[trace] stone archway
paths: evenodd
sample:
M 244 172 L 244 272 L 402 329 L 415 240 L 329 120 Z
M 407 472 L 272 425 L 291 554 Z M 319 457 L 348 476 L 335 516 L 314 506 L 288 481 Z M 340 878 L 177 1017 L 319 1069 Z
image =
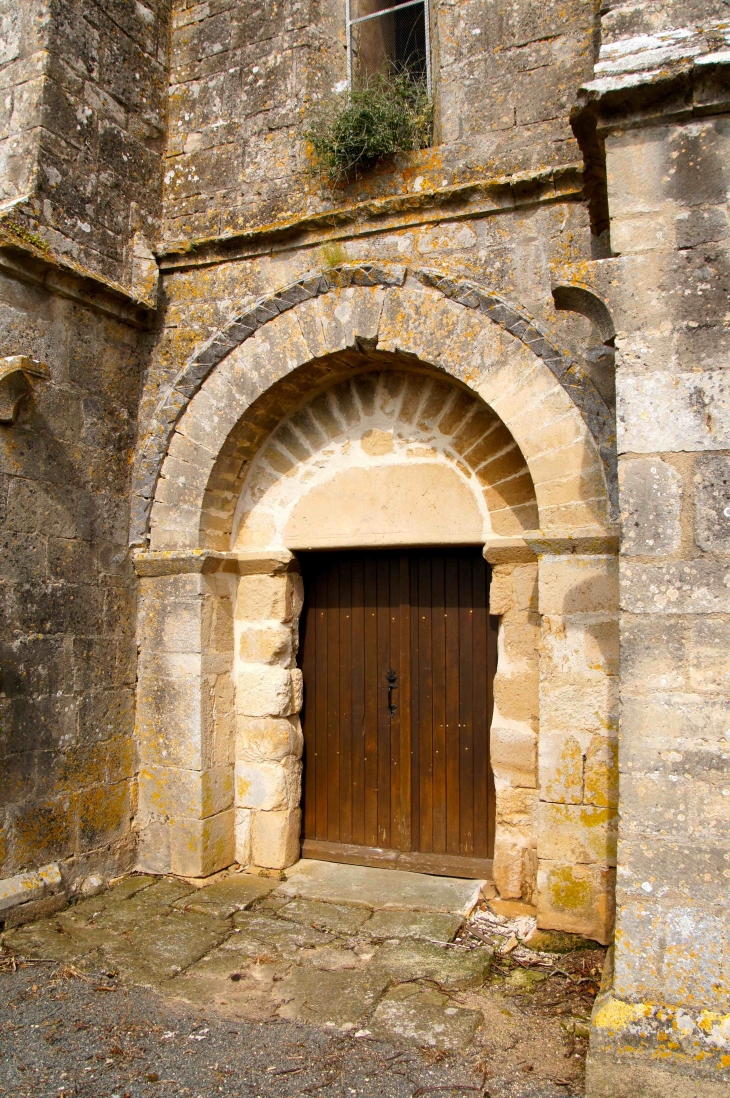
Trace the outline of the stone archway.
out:
M 519 467 L 502 476 L 504 494 L 511 480 L 530 487 L 526 497 L 483 506 L 499 479 L 484 487 L 479 508 L 487 555 L 494 565 L 494 611 L 502 616 L 500 687 L 492 759 L 503 807 L 494 870 L 502 895 L 537 898 L 542 924 L 608 938 L 612 916 L 615 801 L 615 740 L 613 643 L 617 603 L 604 436 L 592 410 L 581 408 L 573 378 L 562 384 L 541 334 L 525 342 L 525 322 L 516 334 L 490 316 L 478 294 L 458 303 L 424 281 L 392 278 L 386 285 L 340 286 L 288 306 L 235 346 L 229 332 L 220 342 L 227 348 L 180 412 L 160 467 L 150 518 L 150 549 L 136 554 L 141 590 L 139 699 L 141 859 L 145 867 L 203 876 L 233 861 L 235 712 L 261 722 L 256 737 L 260 786 L 260 802 L 248 837 L 239 819 L 238 840 L 241 857 L 253 847 L 260 864 L 287 864 L 296 854 L 296 766 L 283 760 L 297 757 L 299 686 L 290 647 L 283 660 L 275 654 L 277 633 L 291 633 L 300 600 L 295 562 L 283 536 L 263 536 L 251 524 L 252 508 L 240 503 L 249 476 L 268 468 L 269 490 L 313 459 L 269 438 L 287 412 L 360 370 L 373 355 L 390 356 L 389 369 L 425 371 L 461 395 L 449 395 L 450 407 L 478 399 L 479 414 L 501 427 Z M 273 692 L 269 700 L 244 701 L 248 688 L 234 669 L 234 612 L 252 634 L 251 606 L 257 606 L 260 637 L 251 686 L 266 678 Z M 479 470 L 468 469 L 458 451 L 463 485 Z M 440 432 L 440 460 L 447 469 L 445 434 Z
M 314 393 L 294 408 L 262 443 L 249 463 L 232 524 L 230 544 L 233 550 L 264 555 L 311 549 L 483 545 L 534 529 L 538 517 L 533 484 L 522 454 L 501 419 L 467 386 L 402 356 L 369 352 L 348 359 L 360 370 Z M 301 702 L 301 684 L 296 659 L 301 598 L 295 574 L 288 577 L 245 577 L 239 580 L 236 603 L 234 672 L 237 720 L 235 797 L 237 860 L 289 865 L 298 852 L 301 737 L 298 712 Z M 536 788 L 537 674 L 537 614 L 510 606 L 503 619 L 504 658 L 524 676 L 518 705 L 510 695 L 510 675 L 497 676 L 493 741 L 502 752 L 496 784 L 497 834 L 497 873 L 510 862 L 515 838 L 526 851 L 533 845 L 533 830 L 525 821 L 506 823 L 499 810 L 513 777 Z M 535 865 L 524 865 L 520 852 L 518 872 L 510 869 L 510 887 L 533 892 Z M 511 640 L 517 621 L 532 638 L 532 651 L 520 653 Z M 536 580 L 536 564 L 522 563 L 523 578 Z M 334 376 L 344 363 L 332 362 Z M 515 766 L 520 751 L 528 757 Z
M 509 536 L 537 527 L 538 516 L 533 484 L 523 456 L 501 419 L 472 391 L 449 378 L 418 368 L 404 356 L 370 354 L 362 356 L 362 371 L 312 395 L 283 421 L 251 460 L 234 519 L 230 548 L 266 550 L 413 544 L 483 544 L 492 537 Z

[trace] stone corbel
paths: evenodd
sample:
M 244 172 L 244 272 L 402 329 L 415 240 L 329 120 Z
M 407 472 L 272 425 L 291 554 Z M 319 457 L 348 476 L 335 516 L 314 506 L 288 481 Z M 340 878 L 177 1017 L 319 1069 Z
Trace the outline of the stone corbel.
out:
M 529 563 L 535 562 L 537 557 L 535 552 L 522 537 L 503 537 L 489 539 L 483 547 L 483 555 L 486 561 L 492 566 L 504 564 Z
M 32 389 L 31 377 L 48 379 L 50 375 L 46 365 L 26 356 L 18 355 L 0 359 L 0 423 L 13 424 L 16 420 L 20 402 Z
M 255 574 L 275 575 L 298 569 L 293 554 L 285 549 L 266 552 L 226 552 L 204 549 L 160 550 L 152 551 L 139 549 L 132 552 L 136 574 L 140 577 L 152 577 L 195 573 L 208 574 L 216 572 L 229 573 L 240 576 Z

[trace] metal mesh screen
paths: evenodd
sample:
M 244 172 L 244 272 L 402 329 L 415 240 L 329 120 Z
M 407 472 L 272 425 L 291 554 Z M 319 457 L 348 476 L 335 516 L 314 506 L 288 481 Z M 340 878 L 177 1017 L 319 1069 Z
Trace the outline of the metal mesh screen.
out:
M 421 83 L 430 89 L 430 77 L 427 0 L 403 0 L 399 3 L 389 0 L 350 0 L 348 25 L 349 71 L 350 85 L 356 87 L 361 86 L 374 76 L 392 73 L 405 73 L 416 82 Z

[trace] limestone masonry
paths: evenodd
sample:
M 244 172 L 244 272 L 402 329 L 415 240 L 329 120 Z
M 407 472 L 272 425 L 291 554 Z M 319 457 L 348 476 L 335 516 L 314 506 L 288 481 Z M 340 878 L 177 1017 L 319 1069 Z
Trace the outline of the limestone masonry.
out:
M 305 133 L 319 105 L 349 94 L 345 0 L 0 0 L 0 920 L 7 928 L 52 912 L 131 869 L 203 879 L 235 863 L 283 871 L 301 857 L 304 684 L 297 653 L 305 588 L 297 554 L 313 550 L 480 545 L 491 568 L 490 613 L 500 618 L 490 747 L 496 811 L 492 873 L 498 896 L 534 907 L 539 925 L 616 946 L 593 1015 L 587 1077 L 588 1098 L 721 1098 L 730 1086 L 730 210 L 730 4 L 725 0 L 427 0 L 423 5 L 435 115 L 431 147 L 396 154 L 335 185 L 318 173 Z M 351 9 L 374 14 L 391 5 L 365 0 Z

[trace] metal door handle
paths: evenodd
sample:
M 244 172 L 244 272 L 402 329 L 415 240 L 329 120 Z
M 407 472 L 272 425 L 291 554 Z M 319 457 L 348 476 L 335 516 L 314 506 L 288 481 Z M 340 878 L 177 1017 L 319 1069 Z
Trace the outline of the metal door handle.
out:
M 392 693 L 394 689 L 397 689 L 397 674 L 391 667 L 386 673 L 386 677 L 388 685 L 388 707 L 391 717 L 395 714 L 397 707 L 392 700 Z

